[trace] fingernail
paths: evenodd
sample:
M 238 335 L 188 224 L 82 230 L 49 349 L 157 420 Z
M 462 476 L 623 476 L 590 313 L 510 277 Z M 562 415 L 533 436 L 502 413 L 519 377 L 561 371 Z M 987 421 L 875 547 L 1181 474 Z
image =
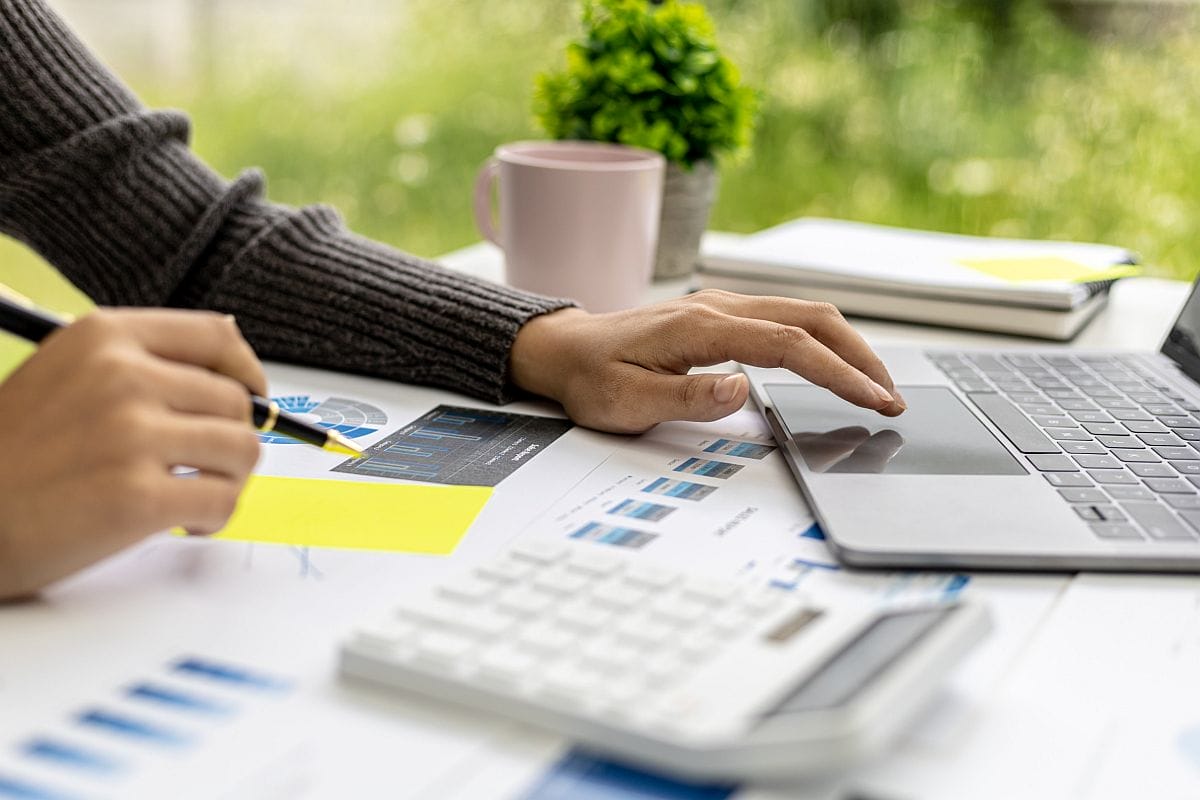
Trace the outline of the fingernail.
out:
M 869 381 L 872 390 L 880 402 L 884 405 L 890 404 L 894 401 L 894 397 L 885 389 L 879 384 L 873 381 Z
M 736 395 L 740 387 L 743 377 L 742 375 L 730 375 L 717 382 L 714 386 L 713 392 L 714 398 L 718 403 L 723 404 L 730 402 Z
M 907 403 L 898 390 L 893 389 L 891 393 L 894 399 L 899 405 L 902 409 L 907 409 Z

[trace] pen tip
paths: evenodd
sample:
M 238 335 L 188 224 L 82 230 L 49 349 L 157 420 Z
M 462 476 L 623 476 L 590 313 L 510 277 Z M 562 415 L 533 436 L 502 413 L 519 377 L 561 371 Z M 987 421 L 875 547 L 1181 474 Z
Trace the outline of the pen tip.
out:
M 329 431 L 327 440 L 325 445 L 325 449 L 351 456 L 357 458 L 362 456 L 364 452 L 362 448 L 340 433 L 336 431 Z

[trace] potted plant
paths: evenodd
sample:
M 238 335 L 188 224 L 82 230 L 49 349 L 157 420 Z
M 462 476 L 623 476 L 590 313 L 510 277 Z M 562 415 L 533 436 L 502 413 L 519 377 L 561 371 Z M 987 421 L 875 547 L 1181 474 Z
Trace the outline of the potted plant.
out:
M 683 276 L 693 272 L 714 196 L 716 157 L 743 153 L 751 135 L 757 102 L 757 93 L 742 85 L 736 67 L 718 50 L 712 21 L 701 3 L 670 0 L 658 4 L 647 0 L 584 0 L 582 8 L 583 35 L 568 44 L 566 69 L 538 76 L 534 110 L 542 126 L 552 138 L 608 141 L 660 151 L 668 160 L 655 279 Z

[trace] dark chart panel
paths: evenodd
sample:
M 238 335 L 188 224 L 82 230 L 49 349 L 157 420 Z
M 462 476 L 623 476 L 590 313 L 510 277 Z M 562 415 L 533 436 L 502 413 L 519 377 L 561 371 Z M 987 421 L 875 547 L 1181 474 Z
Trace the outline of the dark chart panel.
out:
M 567 420 L 459 407 L 439 406 L 367 449 L 363 457 L 349 460 L 335 467 L 334 471 L 362 475 L 456 485 L 495 486 L 571 428 L 573 424 Z

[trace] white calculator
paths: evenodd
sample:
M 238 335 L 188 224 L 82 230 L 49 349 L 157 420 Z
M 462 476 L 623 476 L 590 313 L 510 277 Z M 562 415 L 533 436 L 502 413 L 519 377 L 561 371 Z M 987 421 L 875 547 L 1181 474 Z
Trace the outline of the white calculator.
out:
M 691 779 L 736 780 L 791 777 L 836 768 L 875 752 L 899 732 L 940 684 L 944 676 L 989 627 L 984 608 L 974 603 L 952 602 L 888 609 L 821 607 L 796 592 L 722 580 L 651 564 L 597 544 L 534 540 L 508 548 L 497 557 L 407 597 L 349 636 L 342 649 L 342 673 L 497 713 L 555 731 L 591 749 L 631 763 Z

